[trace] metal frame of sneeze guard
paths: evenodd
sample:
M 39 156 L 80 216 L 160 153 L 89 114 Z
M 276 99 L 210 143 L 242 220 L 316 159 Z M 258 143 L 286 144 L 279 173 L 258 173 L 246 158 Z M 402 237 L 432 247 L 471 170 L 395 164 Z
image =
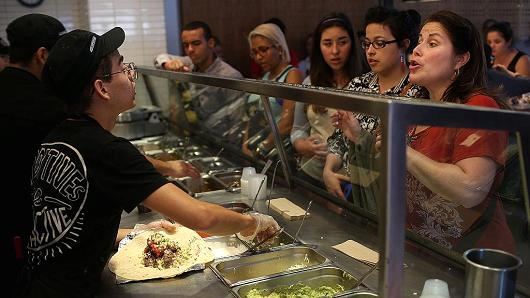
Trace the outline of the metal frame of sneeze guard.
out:
M 359 93 L 335 91 L 319 88 L 303 88 L 295 85 L 258 80 L 225 78 L 195 73 L 180 73 L 142 67 L 137 70 L 143 74 L 199 84 L 238 90 L 261 95 L 285 98 L 306 103 L 320 105 L 324 102 L 327 107 L 348 110 L 380 116 L 383 127 L 382 136 L 385 141 L 382 145 L 383 161 L 382 190 L 385 196 L 379 211 L 379 243 L 381 260 L 379 276 L 379 294 L 383 297 L 401 297 L 404 278 L 403 269 L 406 209 L 405 196 L 406 149 L 405 136 L 409 125 L 422 125 L 475 128 L 510 131 L 518 131 L 518 141 L 520 148 L 519 156 L 523 165 L 521 174 L 524 190 L 530 183 L 529 176 L 530 166 L 527 159 L 530 155 L 530 113 L 475 107 L 453 104 L 444 104 L 427 101 L 423 102 L 416 100 L 392 100 L 392 97 Z M 525 207 L 528 216 L 529 210 L 528 201 L 528 193 L 524 191 Z M 287 162 L 283 161 L 282 166 L 287 167 Z M 273 119 L 271 114 L 266 117 Z M 276 147 L 282 147 L 277 142 Z M 285 174 L 289 174 L 288 169 Z

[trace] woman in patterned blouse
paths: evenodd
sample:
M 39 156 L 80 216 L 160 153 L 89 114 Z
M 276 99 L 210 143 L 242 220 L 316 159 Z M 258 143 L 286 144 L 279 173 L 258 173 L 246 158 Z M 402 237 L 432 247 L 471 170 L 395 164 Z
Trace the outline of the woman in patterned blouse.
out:
M 407 228 L 443 246 L 461 251 L 473 247 L 483 247 L 499 249 L 515 253 L 515 242 L 506 222 L 501 202 L 496 190 L 501 182 L 507 144 L 507 132 L 462 128 L 419 126 L 409 128 L 407 152 Z M 440 11 L 427 19 L 421 30 L 418 46 L 414 49 L 410 64 L 410 78 L 412 82 L 423 85 L 428 90 L 432 101 L 450 102 L 473 106 L 499 108 L 502 104 L 485 93 L 486 71 L 482 40 L 477 30 L 470 21 L 452 12 Z
M 409 84 L 408 71 L 405 59 L 408 49 L 416 43 L 418 25 L 407 13 L 381 7 L 375 7 L 368 10 L 365 20 L 366 37 L 361 44 L 372 71 L 351 80 L 347 88 L 353 91 L 375 93 L 390 95 L 405 95 L 411 97 L 424 97 L 423 89 L 417 86 Z M 334 116 L 335 125 L 337 129 L 328 140 L 330 154 L 327 155 L 324 171 L 324 181 L 329 192 L 338 197 L 346 199 L 341 188 L 341 181 L 352 181 L 352 188 L 353 204 L 372 212 L 376 210 L 375 198 L 376 178 L 378 174 L 375 168 L 373 154 L 369 152 L 355 152 L 359 146 L 354 146 L 354 138 L 347 138 L 352 135 L 351 128 L 348 123 L 355 121 L 362 129 L 364 133 L 375 134 L 379 124 L 379 118 L 370 115 L 358 114 L 339 110 Z M 336 173 L 343 166 L 347 171 L 350 177 Z M 362 147 L 371 151 L 372 147 L 368 145 Z M 369 142 L 374 141 L 367 138 Z

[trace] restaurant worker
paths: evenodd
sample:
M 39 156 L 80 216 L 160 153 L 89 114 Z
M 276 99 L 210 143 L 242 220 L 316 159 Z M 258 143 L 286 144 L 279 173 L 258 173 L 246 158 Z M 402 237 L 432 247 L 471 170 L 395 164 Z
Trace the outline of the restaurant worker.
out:
M 137 75 L 133 64 L 125 64 L 117 49 L 124 42 L 125 34 L 121 28 L 117 27 L 100 36 L 85 30 L 74 30 L 61 37 L 49 55 L 42 79 L 51 85 L 56 94 L 66 103 L 68 118 L 48 134 L 35 157 L 31 175 L 33 207 L 33 227 L 28 246 L 28 265 L 25 269 L 25 278 L 18 297 L 93 297 L 97 292 L 101 273 L 114 246 L 122 211 L 130 212 L 140 203 L 189 228 L 202 230 L 215 235 L 227 235 L 236 233 L 245 239 L 251 239 L 258 234 L 266 236 L 279 228 L 272 217 L 256 213 L 240 214 L 215 205 L 195 200 L 163 177 L 128 140 L 114 136 L 111 132 L 118 114 L 135 106 L 135 82 Z
M 2 93 L 2 109 L 0 109 L 0 124 L 3 143 L 0 150 L 0 154 L 3 158 L 3 168 L 8 170 L 8 174 L 3 176 L 1 184 L 3 193 L 10 194 L 3 201 L 3 209 L 7 211 L 2 217 L 2 227 L 4 232 L 2 238 L 2 247 L 8 251 L 3 256 L 4 271 L 8 273 L 5 283 L 9 287 L 5 291 L 11 294 L 18 271 L 24 262 L 24 249 L 29 233 L 32 228 L 30 186 L 29 179 L 34 156 L 42 140 L 52 128 L 66 118 L 63 102 L 47 90 L 40 80 L 43 68 L 49 52 L 65 29 L 59 20 L 43 14 L 27 14 L 11 21 L 6 28 L 7 37 L 10 44 L 10 61 L 5 69 L 0 72 L 0 89 Z

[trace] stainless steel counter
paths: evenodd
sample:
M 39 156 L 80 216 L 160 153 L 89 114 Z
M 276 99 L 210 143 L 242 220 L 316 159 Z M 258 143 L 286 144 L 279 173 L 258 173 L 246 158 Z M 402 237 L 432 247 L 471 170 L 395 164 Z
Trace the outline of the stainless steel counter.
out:
M 373 223 L 352 214 L 342 215 L 330 210 L 335 208 L 327 208 L 331 203 L 322 203 L 316 198 L 311 207 L 311 216 L 307 219 L 299 235 L 299 239 L 306 244 L 316 245 L 316 250 L 329 259 L 336 265 L 357 277 L 369 270 L 369 266 L 354 259 L 330 247 L 350 239 L 361 243 L 377 251 L 377 231 Z M 233 297 L 230 291 L 212 271 L 208 268 L 202 271 L 186 273 L 175 278 L 116 285 L 115 276 L 106 268 L 103 273 L 102 279 L 102 286 L 99 297 Z M 405 280 L 403 297 L 412 297 L 420 295 L 425 279 L 436 278 L 445 280 L 449 285 L 451 297 L 464 297 L 464 270 L 450 265 L 449 261 L 440 256 L 429 254 L 414 248 L 412 244 L 407 243 L 405 257 Z M 289 193 L 287 189 L 277 187 L 271 197 L 286 197 L 299 206 L 305 209 L 309 201 L 308 196 L 316 196 L 312 194 L 305 194 L 303 190 L 295 189 Z M 136 210 L 129 214 L 124 214 L 120 227 L 133 227 L 135 223 L 144 223 L 162 217 L 154 212 L 139 214 Z M 199 199 L 216 203 L 239 201 L 252 205 L 252 202 L 237 193 L 218 193 L 212 194 L 205 194 Z M 271 209 L 270 213 L 287 232 L 294 236 L 301 221 L 288 221 Z M 373 290 L 377 290 L 378 280 L 377 270 L 365 280 L 365 284 Z M 257 201 L 254 208 L 263 213 L 267 213 L 266 201 Z

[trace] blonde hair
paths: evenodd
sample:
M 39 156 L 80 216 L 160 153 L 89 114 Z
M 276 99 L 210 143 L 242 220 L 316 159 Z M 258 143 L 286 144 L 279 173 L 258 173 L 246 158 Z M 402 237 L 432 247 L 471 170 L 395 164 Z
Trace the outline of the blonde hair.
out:
M 279 49 L 282 57 L 282 62 L 290 63 L 291 59 L 290 58 L 289 51 L 285 37 L 282 31 L 277 25 L 269 23 L 259 25 L 251 31 L 248 36 L 248 42 L 251 46 L 251 39 L 256 36 L 260 36 L 266 38 L 271 41 L 271 43 Z

